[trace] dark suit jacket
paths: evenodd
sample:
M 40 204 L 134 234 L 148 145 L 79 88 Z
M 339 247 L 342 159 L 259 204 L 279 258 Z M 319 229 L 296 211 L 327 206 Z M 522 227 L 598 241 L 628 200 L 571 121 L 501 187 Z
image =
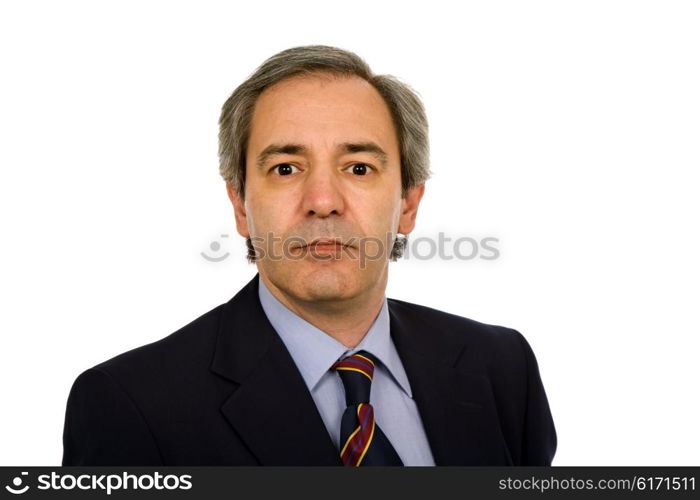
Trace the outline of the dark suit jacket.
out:
M 341 465 L 338 451 L 330 439 L 313 399 L 284 344 L 267 319 L 258 298 L 257 274 L 237 295 L 160 341 L 129 351 L 83 372 L 75 381 L 68 399 L 63 440 L 63 465 Z M 403 364 L 437 465 L 550 465 L 556 446 L 555 430 L 533 351 L 521 334 L 514 330 L 485 324 L 410 303 L 389 298 L 390 332 Z

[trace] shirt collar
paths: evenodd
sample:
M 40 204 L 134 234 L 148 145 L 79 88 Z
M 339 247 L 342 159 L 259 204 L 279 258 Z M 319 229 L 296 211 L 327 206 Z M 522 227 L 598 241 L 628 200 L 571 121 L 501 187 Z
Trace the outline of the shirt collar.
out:
M 283 341 L 299 370 L 309 390 L 312 392 L 322 377 L 338 359 L 351 355 L 360 350 L 365 350 L 375 356 L 387 369 L 395 381 L 408 396 L 412 397 L 408 379 L 390 335 L 390 323 L 387 299 L 384 297 L 379 313 L 367 333 L 356 347 L 348 348 L 332 337 L 305 320 L 289 309 L 274 296 L 265 285 L 261 277 L 258 277 L 260 302 L 268 319 Z

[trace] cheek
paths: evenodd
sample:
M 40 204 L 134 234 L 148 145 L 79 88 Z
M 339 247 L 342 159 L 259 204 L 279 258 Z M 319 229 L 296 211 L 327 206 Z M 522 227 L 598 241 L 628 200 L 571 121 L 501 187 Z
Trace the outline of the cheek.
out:
M 354 210 L 356 214 L 356 218 L 364 229 L 364 232 L 377 236 L 383 236 L 388 231 L 394 232 L 398 224 L 400 212 L 401 204 L 395 200 L 390 196 L 383 196 L 378 199 L 374 197 L 363 199 L 356 199 L 354 204 Z
M 262 237 L 268 232 L 272 232 L 277 235 L 284 235 L 292 224 L 293 220 L 292 200 L 286 198 L 277 193 L 273 196 L 268 193 L 258 192 L 251 190 L 248 200 L 255 200 L 247 203 L 247 217 L 249 230 L 251 234 Z

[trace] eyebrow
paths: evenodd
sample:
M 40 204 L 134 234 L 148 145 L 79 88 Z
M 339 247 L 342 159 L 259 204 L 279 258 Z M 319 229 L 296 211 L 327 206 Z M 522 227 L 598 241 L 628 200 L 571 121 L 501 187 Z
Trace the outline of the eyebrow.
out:
M 299 144 L 287 143 L 289 144 L 272 144 L 266 147 L 257 157 L 257 166 L 262 168 L 271 157 L 279 155 L 297 155 L 306 153 L 309 149 L 303 145 Z M 388 155 L 379 145 L 371 141 L 363 142 L 348 142 L 342 143 L 336 148 L 342 153 L 369 153 L 376 157 L 381 163 L 383 168 L 386 166 Z
M 303 145 L 295 144 L 271 144 L 264 149 L 257 157 L 257 165 L 262 168 L 269 158 L 278 155 L 286 155 L 284 154 L 292 155 L 301 154 L 307 151 Z
M 386 166 L 388 155 L 379 145 L 373 142 L 369 141 L 367 142 L 361 142 L 357 143 L 347 142 L 340 145 L 339 148 L 346 153 L 357 153 L 364 152 L 369 153 L 376 157 L 381 162 L 382 166 Z

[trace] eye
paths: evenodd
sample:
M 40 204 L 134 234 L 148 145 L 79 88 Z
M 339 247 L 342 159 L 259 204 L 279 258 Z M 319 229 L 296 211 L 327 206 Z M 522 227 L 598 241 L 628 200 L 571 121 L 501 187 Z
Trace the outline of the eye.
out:
M 287 176 L 292 174 L 300 170 L 295 166 L 288 163 L 283 163 L 273 167 L 270 171 L 276 171 L 278 175 L 283 176 Z
M 372 171 L 372 167 L 366 164 L 362 163 L 355 163 L 346 168 L 345 171 L 349 170 L 355 175 L 362 176 L 366 175 Z

